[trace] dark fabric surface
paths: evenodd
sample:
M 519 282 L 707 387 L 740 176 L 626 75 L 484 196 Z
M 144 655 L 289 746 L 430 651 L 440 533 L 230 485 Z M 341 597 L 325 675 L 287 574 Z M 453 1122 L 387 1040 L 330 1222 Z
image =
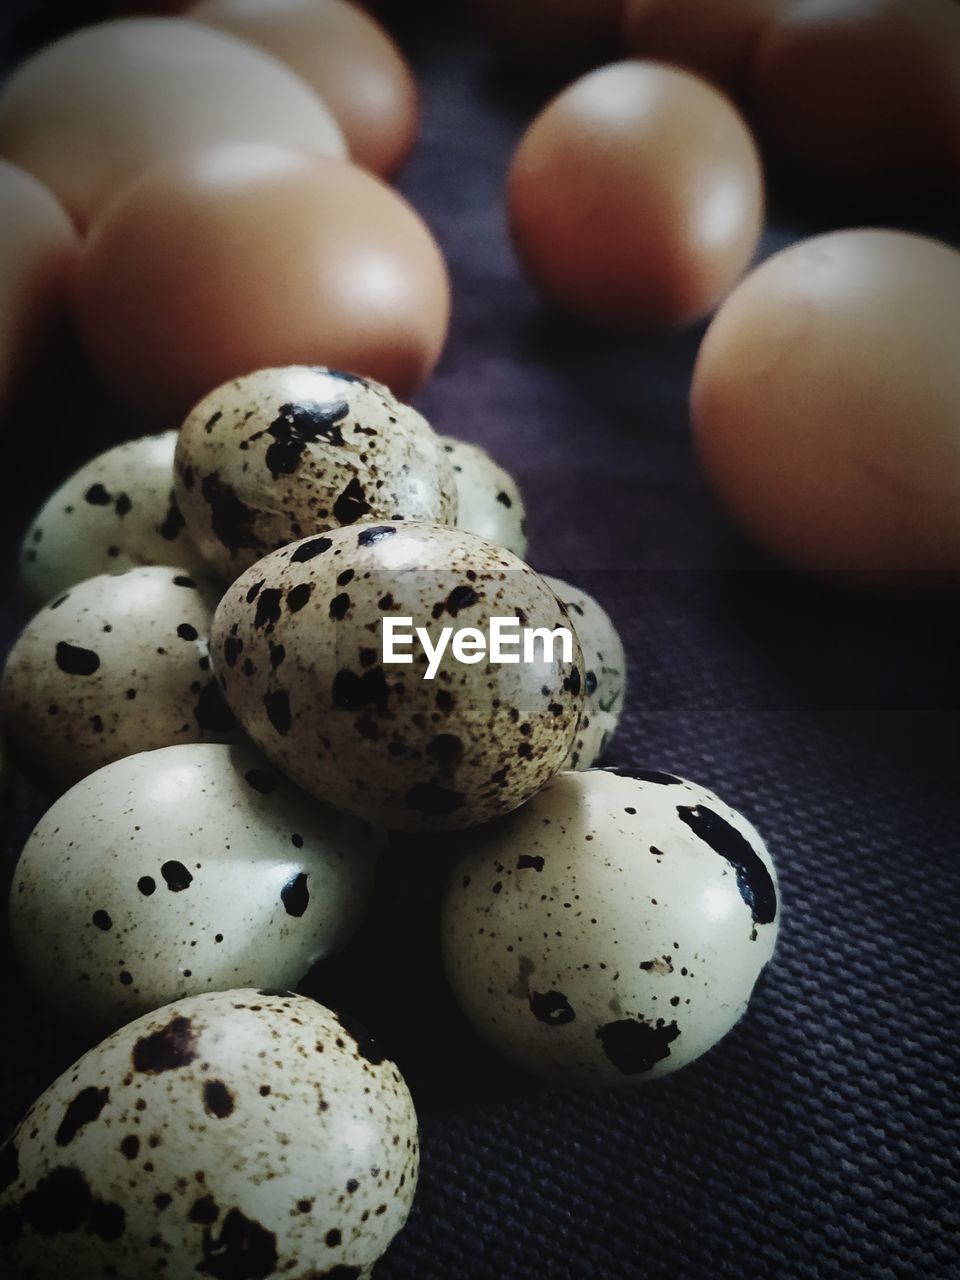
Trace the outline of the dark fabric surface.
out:
M 620 625 L 632 665 L 627 710 L 609 760 L 677 771 L 712 787 L 759 826 L 778 862 L 784 903 L 779 949 L 743 1022 L 700 1062 L 652 1087 L 606 1093 L 554 1088 L 531 1081 L 498 1061 L 461 1020 L 439 974 L 435 908 L 451 850 L 402 841 L 384 870 L 373 916 L 344 956 L 313 974 L 302 989 L 357 1013 L 395 1056 L 412 1086 L 422 1124 L 423 1172 L 412 1219 L 377 1270 L 379 1280 L 548 1277 L 781 1278 L 848 1277 L 948 1279 L 959 1274 L 960 1184 L 957 1015 L 960 960 L 957 770 L 958 618 L 955 602 L 897 604 L 844 596 L 776 570 L 740 540 L 717 511 L 694 464 L 686 424 L 686 392 L 700 331 L 648 344 L 585 333 L 546 314 L 520 277 L 505 232 L 501 184 L 511 150 L 543 91 L 492 73 L 488 55 L 448 7 L 428 20 L 407 13 L 402 31 L 424 88 L 424 136 L 399 185 L 433 227 L 450 261 L 456 303 L 450 341 L 439 370 L 417 402 L 440 430 L 482 442 L 516 474 L 528 499 L 532 563 L 593 591 Z M 81 460 L 137 427 L 102 404 L 75 358 L 6 422 L 3 438 L 22 458 L 5 462 L 3 644 L 22 620 L 13 585 L 12 548 L 34 505 Z M 84 1046 L 64 1039 L 21 985 L 6 948 L 0 1122 L 6 1128 Z M 6 877 L 43 801 L 17 779 L 4 814 Z M 774 213 L 763 252 L 829 224 L 829 217 L 795 209 Z

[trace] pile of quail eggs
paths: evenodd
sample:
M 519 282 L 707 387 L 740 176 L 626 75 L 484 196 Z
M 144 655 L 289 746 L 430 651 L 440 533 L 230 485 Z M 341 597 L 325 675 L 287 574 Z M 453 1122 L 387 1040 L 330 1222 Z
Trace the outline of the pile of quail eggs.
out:
M 417 1181 L 417 1120 L 402 1076 L 352 1021 L 292 992 L 314 963 L 344 946 L 363 916 L 387 831 L 450 833 L 458 849 L 438 923 L 448 981 L 469 1020 L 502 1054 L 535 1074 L 589 1084 L 633 1084 L 671 1072 L 702 1055 L 739 1020 L 777 939 L 778 896 L 773 862 L 755 828 L 706 789 L 663 772 L 595 768 L 616 729 L 625 694 L 625 650 L 607 614 L 588 594 L 526 565 L 523 502 L 515 481 L 478 446 L 442 436 L 378 382 L 322 367 L 266 369 L 217 388 L 195 407 L 179 430 L 118 445 L 86 464 L 49 498 L 25 534 L 21 584 L 38 611 L 13 646 L 3 676 L 3 731 L 12 758 L 57 797 L 27 840 L 11 887 L 10 930 L 22 971 L 59 1019 L 98 1043 L 41 1097 L 0 1155 L 0 1272 L 19 1275 L 365 1276 L 407 1218 Z M 529 663 L 460 662 L 448 651 L 429 680 L 423 654 L 400 666 L 382 662 L 383 618 L 405 615 L 435 640 L 445 626 L 486 628 L 494 616 L 573 633 L 574 644 Z

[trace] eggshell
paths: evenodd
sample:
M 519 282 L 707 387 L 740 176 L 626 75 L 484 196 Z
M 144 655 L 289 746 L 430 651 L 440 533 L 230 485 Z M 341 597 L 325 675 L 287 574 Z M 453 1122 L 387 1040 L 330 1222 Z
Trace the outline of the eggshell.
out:
M 28 173 L 14 165 L 0 159 L 0 296 L 0 402 L 6 399 L 11 388 L 19 381 L 25 362 L 35 355 L 54 319 L 64 308 L 72 285 L 77 253 L 77 239 L 69 220 L 54 196 Z
M 306 535 L 362 520 L 414 518 L 452 524 L 456 515 L 456 487 L 451 466 L 427 420 L 377 382 L 337 370 L 298 366 L 263 370 L 219 387 L 194 407 L 180 431 L 176 459 L 177 498 L 194 541 L 214 571 L 228 581 L 266 553 Z
M 49 497 L 30 524 L 20 550 L 19 572 L 21 585 L 31 601 L 37 606 L 88 577 L 142 565 L 178 565 L 188 575 L 209 573 L 204 560 L 189 539 L 173 491 L 173 464 L 177 433 L 170 431 L 116 445 L 84 464 Z
M 416 139 L 419 111 L 417 86 L 410 69 L 397 46 L 377 21 L 353 4 L 338 0 L 203 0 L 190 11 L 191 18 L 252 42 L 280 60 L 311 86 L 332 112 L 344 133 L 352 160 L 385 176 L 401 167 Z
M 105 380 L 142 416 L 179 420 L 202 397 L 226 381 L 264 367 L 320 363 L 374 377 L 404 397 L 426 379 L 440 354 L 449 315 L 449 286 L 442 254 L 421 219 L 401 197 L 366 171 L 350 164 L 276 148 L 244 145 L 199 152 L 151 170 L 112 204 L 85 246 L 79 269 L 78 303 L 82 332 Z
M 341 158 L 347 154 L 342 132 L 330 112 L 308 86 L 273 57 L 239 39 L 181 18 L 141 17 L 114 20 L 81 29 L 40 50 L 16 69 L 0 90 L 0 153 L 35 175 L 58 197 L 81 229 L 87 228 L 109 199 L 151 165 L 182 152 L 232 141 L 274 143 Z
M 863 203 L 889 194 L 914 201 L 926 194 L 960 190 L 960 6 L 940 0 L 794 0 L 767 29 L 757 51 L 752 72 L 752 94 L 755 117 L 770 154 L 791 178 L 805 186 L 815 182 L 824 194 L 850 196 Z
M 556 97 L 533 122 L 521 140 L 511 164 L 508 187 L 509 217 L 518 257 L 537 287 L 560 307 L 585 320 L 613 328 L 664 331 L 687 325 L 711 311 L 746 269 L 758 245 L 763 213 L 763 178 L 757 151 L 747 126 L 730 102 L 707 82 L 675 67 L 637 60 L 617 63 L 587 74 Z
M 623 16 L 623 45 L 630 55 L 677 64 L 697 73 L 731 91 L 744 90 L 755 49 L 768 25 L 792 0 L 626 0 Z
M 230 739 L 234 728 L 211 675 L 207 641 L 216 595 L 174 567 L 136 567 L 116 575 L 101 575 L 77 584 L 34 616 L 15 643 L 4 668 L 2 686 L 2 718 L 5 733 L 20 764 L 64 788 L 111 761 L 143 750 L 180 743 Z
M 915 583 L 960 569 L 960 281 L 960 252 L 934 241 L 897 231 L 839 231 L 798 243 L 769 259 L 743 282 L 719 312 L 703 341 L 695 372 L 691 404 L 695 439 L 706 474 L 728 510 L 756 539 L 795 565 L 850 574 L 851 580 L 882 586 L 884 574 L 896 583 L 906 571 Z
M 446 436 L 441 438 L 442 445 L 452 464 L 458 501 L 457 527 L 476 534 L 504 547 L 523 559 L 527 548 L 525 524 L 526 511 L 518 485 L 511 475 L 496 463 L 486 451 L 478 445 Z
M 383 826 L 405 830 L 456 829 L 478 824 L 522 804 L 558 770 L 570 749 L 583 704 L 582 655 L 573 635 L 570 662 L 564 662 L 560 646 L 531 664 L 460 663 L 449 646 L 433 679 L 425 679 L 427 661 L 419 645 L 406 647 L 412 665 L 383 664 L 383 617 L 409 617 L 437 643 L 442 627 L 474 627 L 486 635 L 491 617 L 521 617 L 527 627 L 569 628 L 566 613 L 544 581 L 513 554 L 464 531 L 408 522 L 343 528 L 284 547 L 255 564 L 229 588 L 216 613 L 211 642 L 215 665 L 227 700 L 248 733 L 272 761 L 311 794 Z
M 59 1018 L 102 1033 L 176 998 L 249 984 L 294 987 L 315 962 L 341 948 L 350 937 L 364 906 L 380 841 L 366 825 L 326 809 L 297 791 L 249 748 L 199 742 L 173 746 L 118 759 L 79 782 L 48 810 L 28 839 L 17 867 L 11 897 L 11 936 L 20 964 L 40 999 L 52 1006 Z
M 573 747 L 564 767 L 568 769 L 589 769 L 605 752 L 617 728 L 625 700 L 627 669 L 627 660 L 619 634 L 602 606 L 588 593 L 559 579 L 544 575 L 544 579 L 562 602 L 577 633 L 583 651 L 585 702 Z
M 771 859 L 756 829 L 706 789 L 667 774 L 639 772 L 634 777 L 598 770 L 560 775 L 516 814 L 475 834 L 451 876 L 443 909 L 442 935 L 445 967 L 454 993 L 475 1028 L 503 1054 L 534 1073 L 590 1084 L 636 1084 L 667 1074 L 696 1059 L 731 1029 L 744 1013 L 759 974 L 772 955 L 779 925 L 777 884 Z
M 0 1266 L 4 1274 L 39 1280 L 81 1277 L 209 1276 L 227 1280 L 258 1277 L 365 1276 L 408 1217 L 418 1170 L 417 1124 L 412 1099 L 398 1070 L 351 1020 L 300 996 L 251 989 L 188 997 L 128 1024 L 82 1058 L 43 1094 L 0 1155 L 2 1169 Z

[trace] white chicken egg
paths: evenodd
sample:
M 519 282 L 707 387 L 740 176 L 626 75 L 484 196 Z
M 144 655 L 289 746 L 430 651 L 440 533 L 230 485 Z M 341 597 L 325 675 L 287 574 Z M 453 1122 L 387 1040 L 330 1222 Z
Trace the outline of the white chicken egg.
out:
M 235 728 L 211 674 L 207 640 L 217 595 L 174 566 L 148 566 L 86 579 L 43 608 L 26 626 L 8 656 L 2 679 L 2 718 L 4 731 L 19 764 L 63 789 L 110 761 L 141 751 L 182 742 L 230 740 Z
M 14 949 L 37 994 L 65 1020 L 102 1033 L 177 998 L 209 990 L 252 985 L 293 988 L 315 962 L 343 946 L 359 921 L 381 839 L 367 826 L 307 799 L 249 748 L 199 742 L 173 746 L 120 759 L 81 780 L 46 812 L 28 839 L 16 870 L 9 915 Z
M 760 972 L 772 956 L 779 926 L 778 891 L 773 863 L 756 829 L 708 790 L 667 774 L 638 771 L 632 776 L 597 770 L 563 773 L 513 815 L 477 833 L 451 875 L 443 910 L 442 934 L 445 968 L 455 995 L 474 1027 L 509 1059 L 537 1074 L 593 1084 L 631 1084 L 668 1074 L 699 1057 L 731 1029 L 745 1011 Z
M 228 1280 L 263 1280 L 274 1276 L 364 1278 L 407 1219 L 419 1174 L 417 1120 L 410 1094 L 398 1069 L 352 1021 L 298 995 L 249 989 L 207 993 L 178 1001 L 125 1026 L 76 1062 L 41 1096 L 0 1154 L 0 1274 L 32 1280 L 97 1277 L 204 1276 Z
M 580 641 L 584 657 L 585 703 L 575 742 L 565 766 L 569 769 L 588 769 L 601 758 L 617 728 L 624 703 L 626 690 L 626 656 L 619 634 L 602 606 L 589 594 L 559 579 L 544 575 L 544 579 L 564 605 Z
M 38 606 L 76 583 L 99 574 L 148 564 L 177 565 L 189 575 L 209 573 L 204 561 L 189 539 L 173 491 L 173 464 L 177 433 L 168 431 L 115 445 L 79 468 L 46 501 L 29 525 L 20 552 L 20 582 L 31 601 Z
M 456 491 L 452 469 L 429 422 L 376 381 L 325 367 L 294 366 L 264 369 L 217 387 L 194 408 L 182 426 L 176 452 L 176 493 L 191 535 L 214 572 L 228 581 L 270 551 L 310 534 L 370 519 L 418 519 L 453 525 L 456 515 Z
M 523 559 L 526 553 L 525 507 L 517 483 L 509 473 L 497 464 L 483 448 L 475 444 L 442 435 L 441 442 L 453 466 L 458 500 L 457 527 L 476 534 L 505 547 Z

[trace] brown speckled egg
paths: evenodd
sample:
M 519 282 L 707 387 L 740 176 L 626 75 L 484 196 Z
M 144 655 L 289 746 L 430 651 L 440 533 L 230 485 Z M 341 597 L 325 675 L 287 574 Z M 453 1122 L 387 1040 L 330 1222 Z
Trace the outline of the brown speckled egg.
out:
M 517 482 L 479 445 L 445 436 L 440 441 L 453 467 L 458 501 L 457 527 L 479 535 L 524 557 L 527 547 L 524 504 Z
M 561 580 L 544 575 L 544 579 L 563 603 L 580 640 L 584 662 L 585 704 L 574 744 L 565 766 L 569 769 L 589 769 L 604 753 L 617 728 L 625 700 L 627 665 L 623 644 L 613 623 L 601 605 L 589 594 Z
M 35 1280 L 89 1277 L 205 1276 L 233 1280 L 273 1277 L 366 1277 L 409 1214 L 418 1175 L 418 1120 L 401 1072 L 351 1020 L 294 994 L 247 989 L 204 994 L 180 1000 L 125 1026 L 80 1059 L 39 1098 L 1 1153 L 0 1273 Z
M 697 1058 L 728 1032 L 744 1013 L 760 972 L 772 957 L 780 922 L 776 870 L 761 838 L 752 825 L 705 788 L 662 772 L 564 772 L 515 814 L 471 836 L 469 848 L 451 874 L 444 905 L 442 931 L 445 969 L 454 992 L 474 1027 L 503 1054 L 534 1073 L 590 1084 L 637 1084 L 672 1072 Z
M 226 699 L 252 738 L 284 772 L 317 797 L 383 826 L 406 830 L 455 829 L 482 823 L 523 803 L 555 774 L 570 750 L 583 704 L 582 656 L 565 611 L 544 580 L 509 551 L 465 532 L 415 522 L 346 527 L 287 546 L 256 563 L 229 588 L 216 613 L 210 647 Z M 490 663 L 487 639 L 492 617 L 517 618 L 528 628 L 564 629 L 569 639 L 569 661 L 558 641 L 549 655 L 537 645 L 532 662 Z M 434 650 L 446 628 L 447 646 L 438 665 L 429 663 L 417 627 Z M 385 630 L 413 637 L 390 646 L 407 662 L 387 662 Z M 475 628 L 482 646 L 468 651 L 450 632 Z
M 173 463 L 177 434 L 171 431 L 115 445 L 83 465 L 50 496 L 32 520 L 21 546 L 19 572 L 24 592 L 37 607 L 83 579 L 146 564 L 179 565 L 188 575 L 209 573 L 206 564 L 186 534 L 184 522 L 173 493 Z
M 250 748 L 198 742 L 173 746 L 120 759 L 80 781 L 47 811 L 28 840 L 17 867 L 11 898 L 11 933 L 18 958 L 39 997 L 54 1008 L 59 1018 L 101 1033 L 178 998 L 208 990 L 254 985 L 295 987 L 313 963 L 343 946 L 360 920 L 380 839 L 364 824 L 319 805 L 295 789 Z
M 37 613 L 18 638 L 4 668 L 2 686 L 2 726 L 21 765 L 64 788 L 109 762 L 136 752 L 177 743 L 230 739 L 235 728 L 211 674 L 207 642 L 216 595 L 175 567 L 147 566 L 84 580 Z
M 368 519 L 418 519 L 453 524 L 458 509 L 453 469 L 428 421 L 376 381 L 324 367 L 294 366 L 262 370 L 220 386 L 195 407 L 181 428 L 176 454 L 176 495 L 191 535 L 214 571 L 228 581 L 268 552 L 304 536 Z

